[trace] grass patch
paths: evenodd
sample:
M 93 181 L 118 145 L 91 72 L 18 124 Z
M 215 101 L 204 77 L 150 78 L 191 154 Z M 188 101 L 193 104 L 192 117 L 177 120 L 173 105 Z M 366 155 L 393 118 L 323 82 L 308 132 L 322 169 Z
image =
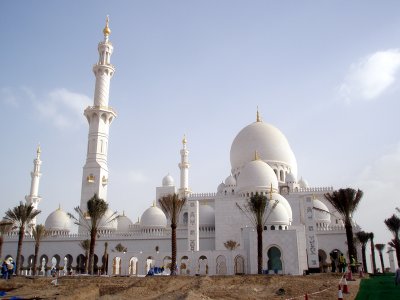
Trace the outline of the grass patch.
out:
M 400 300 L 400 285 L 396 286 L 393 273 L 386 273 L 375 276 L 371 276 L 367 279 L 364 279 L 361 281 L 359 291 L 357 295 L 356 300 L 383 300 L 381 299 L 388 300 Z

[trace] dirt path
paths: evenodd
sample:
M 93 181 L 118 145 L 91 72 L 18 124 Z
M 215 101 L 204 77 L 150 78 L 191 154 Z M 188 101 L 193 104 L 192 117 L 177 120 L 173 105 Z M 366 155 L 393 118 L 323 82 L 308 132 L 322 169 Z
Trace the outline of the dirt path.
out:
M 0 299 L 8 299 L 15 297 L 22 299 L 69 299 L 73 300 L 94 299 L 100 299 L 104 300 L 111 299 L 186 299 L 190 300 L 199 299 L 288 299 L 294 297 L 298 299 L 304 299 L 304 293 L 311 294 L 308 299 L 337 299 L 340 276 L 336 274 L 316 274 L 304 276 L 275 275 L 212 276 L 178 276 L 172 277 L 168 276 L 138 277 L 96 277 L 84 276 L 62 277 L 58 279 L 58 285 L 54 286 L 51 282 L 54 278 L 24 277 L 14 278 L 8 281 L 0 280 L 0 290 L 7 293 Z M 344 295 L 344 299 L 354 300 L 358 290 L 359 278 L 358 280 L 349 283 L 350 294 Z

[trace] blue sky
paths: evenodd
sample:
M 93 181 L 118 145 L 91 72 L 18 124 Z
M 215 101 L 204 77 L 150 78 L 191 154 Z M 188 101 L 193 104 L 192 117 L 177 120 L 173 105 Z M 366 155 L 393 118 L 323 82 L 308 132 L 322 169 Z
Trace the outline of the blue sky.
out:
M 275 125 L 286 135 L 298 161 L 300 175 L 307 179 L 311 186 L 355 187 L 366 193 L 355 218 L 365 231 L 375 231 L 375 242 L 386 243 L 391 237 L 383 223 L 400 205 L 400 125 L 399 114 L 400 81 L 400 3 L 396 1 L 117 1 L 0 1 L 2 35 L 1 50 L 0 101 L 3 125 L 0 153 L 3 163 L 3 174 L 0 186 L 2 193 L 2 211 L 14 206 L 29 193 L 32 162 L 37 144 L 41 143 L 43 164 L 40 191 L 42 197 L 40 221 L 44 222 L 47 215 L 61 204 L 63 209 L 70 212 L 79 204 L 82 167 L 85 161 L 88 127 L 82 109 L 92 102 L 95 79 L 91 69 L 98 58 L 97 43 L 103 39 L 102 32 L 106 15 L 110 15 L 111 39 L 115 51 L 111 59 L 117 70 L 111 82 L 110 104 L 119 113 L 110 130 L 109 164 L 110 178 L 108 199 L 112 209 L 125 212 L 134 222 L 155 199 L 155 187 L 161 185 L 162 178 L 169 172 L 179 183 L 179 151 L 183 134 L 187 134 L 191 165 L 189 185 L 196 192 L 213 192 L 230 171 L 229 152 L 231 143 L 240 129 L 254 121 L 257 105 L 264 120 Z

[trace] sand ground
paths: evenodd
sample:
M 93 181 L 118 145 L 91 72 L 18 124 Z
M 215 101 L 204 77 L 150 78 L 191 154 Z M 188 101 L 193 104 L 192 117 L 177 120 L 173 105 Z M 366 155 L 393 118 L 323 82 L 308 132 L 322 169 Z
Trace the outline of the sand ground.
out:
M 123 277 L 71 276 L 57 278 L 57 286 L 51 283 L 54 278 L 38 277 L 15 277 L 8 281 L 0 280 L 0 291 L 7 292 L 1 299 L 43 299 L 69 299 L 73 300 L 92 299 L 192 299 L 289 299 L 295 297 L 299 299 L 304 299 L 305 292 L 309 294 L 309 299 L 337 299 L 340 274 L 314 274 L 305 276 L 275 275 L 248 275 L 226 276 L 179 276 Z M 356 281 L 348 282 L 350 294 L 344 294 L 344 299 L 355 299 L 358 289 L 360 280 L 356 277 Z

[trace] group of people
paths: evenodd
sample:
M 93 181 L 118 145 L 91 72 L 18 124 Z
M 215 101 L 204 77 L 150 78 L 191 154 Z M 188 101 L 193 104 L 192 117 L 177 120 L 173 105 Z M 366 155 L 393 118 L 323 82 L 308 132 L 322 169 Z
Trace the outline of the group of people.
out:
M 15 261 L 11 258 L 7 258 L 9 259 L 4 260 L 1 265 L 2 266 L 1 269 L 2 278 L 8 280 L 6 279 L 11 279 L 13 274 L 15 273 L 16 266 Z
M 337 259 L 337 255 L 335 252 L 335 255 L 331 254 L 332 268 L 332 272 L 336 272 L 336 268 L 338 268 L 339 273 L 345 273 L 348 268 L 349 267 L 352 273 L 356 273 L 357 271 L 357 262 L 354 256 L 352 255 L 350 256 L 350 260 L 349 265 L 342 252 Z

